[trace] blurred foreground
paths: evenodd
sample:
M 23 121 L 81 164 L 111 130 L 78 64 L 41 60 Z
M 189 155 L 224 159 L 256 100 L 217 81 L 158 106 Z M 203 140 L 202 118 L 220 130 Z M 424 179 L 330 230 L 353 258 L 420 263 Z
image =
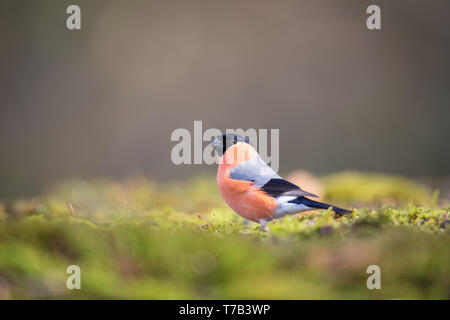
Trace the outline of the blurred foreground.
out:
M 290 177 L 307 190 L 321 194 L 323 198 L 337 205 L 357 207 L 351 216 L 335 219 L 332 212 L 315 211 L 271 222 L 269 234 L 261 232 L 256 224 L 246 225 L 243 220 L 226 207 L 219 195 L 214 177 L 206 176 L 180 183 L 154 184 L 143 178 L 132 179 L 121 183 L 112 181 L 70 181 L 55 187 L 39 198 L 0 203 L 0 299 L 41 298 L 85 299 L 94 298 L 159 299 L 328 299 L 333 298 L 408 299 L 425 298 L 450 299 L 450 236 L 448 230 L 449 202 L 439 200 L 439 193 L 413 181 L 398 177 L 346 172 L 318 179 L 299 171 Z M 66 267 L 74 264 L 81 267 L 82 290 L 67 290 L 66 285 Z M 381 290 L 368 290 L 366 286 L 366 268 L 373 264 L 381 267 Z

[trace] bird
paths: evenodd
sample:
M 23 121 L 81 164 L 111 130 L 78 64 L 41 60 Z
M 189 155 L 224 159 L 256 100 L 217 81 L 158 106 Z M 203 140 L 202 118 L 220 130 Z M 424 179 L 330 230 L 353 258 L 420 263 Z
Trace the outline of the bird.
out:
M 310 199 L 319 197 L 302 189 L 298 186 L 284 179 L 262 160 L 255 148 L 250 144 L 249 139 L 234 133 L 225 133 L 214 138 L 211 142 L 219 157 L 217 174 L 216 178 L 220 194 L 228 206 L 236 213 L 248 221 L 259 223 L 261 230 L 268 231 L 267 223 L 275 219 L 309 210 L 322 209 L 331 209 L 339 216 L 351 213 L 352 211 Z

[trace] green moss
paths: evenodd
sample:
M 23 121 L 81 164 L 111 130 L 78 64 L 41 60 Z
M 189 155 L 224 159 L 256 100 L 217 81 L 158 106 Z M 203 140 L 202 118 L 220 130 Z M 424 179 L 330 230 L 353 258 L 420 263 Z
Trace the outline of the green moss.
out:
M 410 179 L 402 177 L 383 174 L 374 174 L 355 172 L 343 172 L 322 178 L 325 188 L 326 198 L 344 203 L 369 204 L 382 204 L 403 205 L 409 203 L 413 203 L 417 205 L 428 205 L 432 203 L 433 199 L 431 191 L 425 186 Z M 437 202 L 436 195 L 434 201 Z
M 358 298 L 428 298 L 449 299 L 450 237 L 447 227 L 449 208 L 436 206 L 426 188 L 395 177 L 345 174 L 324 179 L 328 198 L 346 204 L 365 203 L 372 207 L 380 200 L 375 191 L 400 204 L 375 205 L 376 209 L 366 208 L 355 209 L 350 215 L 337 219 L 331 211 L 315 211 L 274 221 L 269 224 L 271 232 L 263 233 L 256 224 L 247 225 L 222 202 L 213 177 L 202 177 L 178 184 L 172 183 L 159 185 L 140 178 L 119 183 L 114 181 L 78 181 L 66 182 L 36 199 L 24 199 L 0 206 L 0 298 L 82 298 L 219 299 L 245 298 L 249 299 Z M 82 274 L 82 289 L 72 291 L 65 288 L 66 268 L 73 263 L 81 267 Z M 372 264 L 380 265 L 382 273 L 382 290 L 368 290 L 366 286 L 366 267 Z M 367 186 L 375 182 L 379 186 Z

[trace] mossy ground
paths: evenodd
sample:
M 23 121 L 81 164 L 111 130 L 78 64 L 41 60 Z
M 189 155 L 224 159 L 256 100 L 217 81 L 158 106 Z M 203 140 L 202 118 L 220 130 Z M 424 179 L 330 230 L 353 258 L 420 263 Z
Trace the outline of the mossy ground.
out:
M 121 182 L 107 181 L 70 181 L 53 188 L 39 198 L 10 201 L 0 204 L 0 298 L 46 298 L 80 299 L 91 298 L 164 299 L 306 299 L 326 298 L 351 299 L 358 298 L 381 299 L 450 298 L 450 235 L 448 231 L 449 204 L 438 200 L 438 194 L 415 182 L 398 177 L 352 173 L 342 173 L 322 179 L 326 200 L 338 205 L 356 207 L 352 214 L 337 219 L 331 211 L 315 211 L 270 222 L 270 232 L 261 232 L 256 224 L 246 225 L 243 220 L 226 207 L 219 195 L 214 177 L 205 176 L 182 183 L 156 184 L 141 178 Z M 66 267 L 74 264 L 81 267 L 82 290 L 67 290 L 66 285 Z M 373 264 L 381 267 L 381 290 L 370 290 L 366 287 L 367 267 Z

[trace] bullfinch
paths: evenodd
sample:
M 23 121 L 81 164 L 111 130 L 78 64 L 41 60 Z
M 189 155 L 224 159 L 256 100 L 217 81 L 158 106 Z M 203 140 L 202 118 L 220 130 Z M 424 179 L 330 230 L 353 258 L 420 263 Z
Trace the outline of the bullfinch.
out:
M 264 162 L 249 141 L 241 136 L 233 133 L 228 133 L 216 137 L 211 143 L 219 156 L 219 165 L 217 173 L 217 182 L 220 193 L 225 202 L 239 215 L 248 220 L 259 223 L 262 230 L 267 230 L 266 224 L 271 220 L 280 218 L 286 215 L 293 214 L 308 210 L 331 208 L 336 214 L 341 215 L 351 213 L 351 211 L 309 199 L 308 197 L 319 197 L 314 194 L 303 190 L 298 186 L 282 178 L 269 166 Z

